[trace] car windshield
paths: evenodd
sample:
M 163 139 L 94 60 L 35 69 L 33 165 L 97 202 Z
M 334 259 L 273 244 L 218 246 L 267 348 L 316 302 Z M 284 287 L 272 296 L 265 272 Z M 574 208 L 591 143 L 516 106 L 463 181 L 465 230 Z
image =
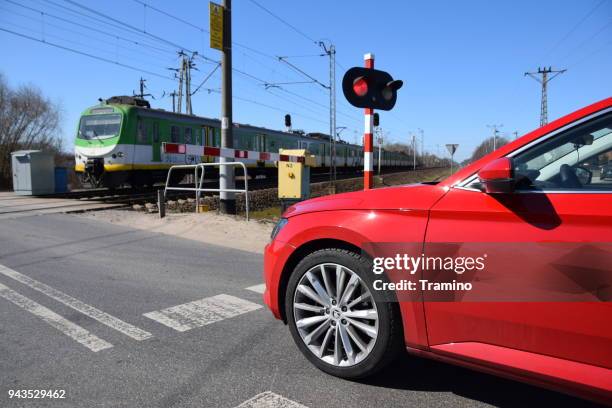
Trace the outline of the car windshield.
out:
M 121 121 L 121 114 L 103 114 L 101 115 L 96 115 L 82 116 L 79 127 L 78 137 L 85 140 L 108 138 L 115 136 L 119 133 Z

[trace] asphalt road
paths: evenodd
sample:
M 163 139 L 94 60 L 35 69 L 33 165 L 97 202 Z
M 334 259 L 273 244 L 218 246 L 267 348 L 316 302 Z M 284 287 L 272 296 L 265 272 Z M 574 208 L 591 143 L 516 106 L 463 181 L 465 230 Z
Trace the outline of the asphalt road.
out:
M 260 294 L 247 288 L 261 283 L 262 256 L 254 254 L 112 225 L 75 216 L 51 214 L 0 221 L 0 286 L 0 406 L 149 407 L 265 407 L 336 407 L 533 406 L 587 406 L 586 402 L 556 393 L 464 369 L 426 360 L 404 357 L 383 373 L 365 382 L 352 382 L 332 377 L 317 370 L 298 352 L 286 327 L 274 318 L 263 305 Z M 9 390 L 66 390 L 65 400 L 9 398 Z

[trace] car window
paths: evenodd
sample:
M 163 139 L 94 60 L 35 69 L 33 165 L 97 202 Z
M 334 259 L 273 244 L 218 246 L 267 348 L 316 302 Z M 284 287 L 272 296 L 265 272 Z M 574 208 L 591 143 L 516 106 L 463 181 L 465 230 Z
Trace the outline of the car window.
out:
M 545 141 L 514 157 L 513 161 L 515 174 L 517 181 L 517 190 L 567 190 L 612 192 L 612 124 L 612 114 L 608 114 L 601 117 L 579 125 Z

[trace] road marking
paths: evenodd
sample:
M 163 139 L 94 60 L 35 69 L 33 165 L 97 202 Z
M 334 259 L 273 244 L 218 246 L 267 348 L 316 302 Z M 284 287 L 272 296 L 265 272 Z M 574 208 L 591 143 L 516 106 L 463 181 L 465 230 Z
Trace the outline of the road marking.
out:
M 261 305 L 232 296 L 224 294 L 214 296 L 188 303 L 171 307 L 163 310 L 146 313 L 143 315 L 178 331 L 182 332 L 207 325 L 215 322 L 240 315 L 263 307 Z
M 270 391 L 266 391 L 257 395 L 250 399 L 244 402 L 235 408 L 309 408 L 304 405 L 289 399 L 277 394 Z
M 16 292 L 0 283 L 0 297 L 4 298 L 25 310 L 37 316 L 47 323 L 91 350 L 95 352 L 113 347 L 113 345 L 94 335 L 85 329 L 69 321 L 51 310 Z
M 263 284 L 260 284 L 252 286 L 246 288 L 244 289 L 252 291 L 254 292 L 263 294 L 265 291 L 266 287 L 265 283 L 261 283 Z
M 88 316 L 93 319 L 134 339 L 139 341 L 151 338 L 152 334 L 144 330 L 138 328 L 111 315 L 70 296 L 45 284 L 4 266 L 0 264 L 0 273 L 34 289 Z

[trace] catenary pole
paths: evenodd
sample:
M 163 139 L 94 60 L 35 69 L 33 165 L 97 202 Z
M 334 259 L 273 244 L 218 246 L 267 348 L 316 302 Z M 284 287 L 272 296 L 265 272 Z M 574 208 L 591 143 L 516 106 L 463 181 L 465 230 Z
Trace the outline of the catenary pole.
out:
M 221 147 L 233 148 L 232 119 L 232 67 L 231 12 L 231 0 L 223 0 L 224 16 L 223 49 L 221 62 L 222 74 L 222 80 L 221 89 L 222 97 L 221 120 Z M 235 189 L 235 179 L 234 168 L 229 166 L 220 166 L 220 189 Z M 236 214 L 235 194 L 228 192 L 220 192 L 220 212 L 226 214 Z M 220 158 L 220 163 L 231 161 L 224 158 Z

